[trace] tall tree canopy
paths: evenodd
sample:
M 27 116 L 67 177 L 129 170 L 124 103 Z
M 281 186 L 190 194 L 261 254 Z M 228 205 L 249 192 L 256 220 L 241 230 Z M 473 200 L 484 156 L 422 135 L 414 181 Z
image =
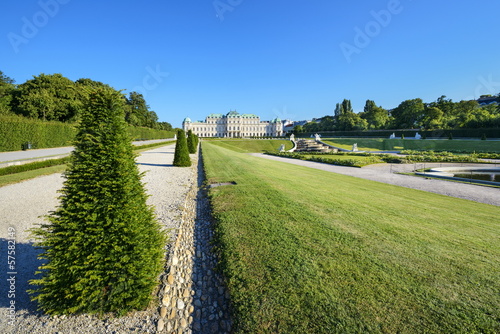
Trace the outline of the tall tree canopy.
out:
M 16 113 L 33 118 L 39 118 L 44 120 L 69 121 L 75 120 L 82 107 L 82 102 L 74 82 L 60 74 L 47 75 L 43 73 L 18 86 L 15 101 L 15 109 Z
M 0 115 L 10 114 L 12 112 L 11 103 L 15 87 L 14 83 L 15 81 L 11 78 L 7 76 L 0 70 Z

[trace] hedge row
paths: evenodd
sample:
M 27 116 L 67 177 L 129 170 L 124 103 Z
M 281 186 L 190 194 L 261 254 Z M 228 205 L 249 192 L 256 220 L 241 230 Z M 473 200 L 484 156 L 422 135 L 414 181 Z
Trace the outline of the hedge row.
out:
M 32 144 L 32 148 L 47 148 L 54 147 L 69 146 L 76 133 L 74 125 L 60 122 L 45 122 L 38 120 L 29 119 L 19 116 L 4 116 L 0 118 L 0 151 L 14 151 L 21 150 L 24 143 L 29 142 Z
M 70 157 L 65 157 L 63 158 L 55 159 L 51 159 L 43 161 L 38 161 L 21 165 L 17 165 L 0 168 L 0 176 L 12 174 L 39 169 L 54 166 L 65 164 L 69 162 Z
M 19 116 L 0 116 L 0 151 L 15 151 L 23 149 L 23 145 L 28 142 L 31 143 L 31 147 L 36 149 L 41 148 L 50 148 L 55 147 L 70 146 L 76 134 L 75 124 L 31 119 Z M 148 128 L 140 128 L 129 126 L 128 130 L 133 140 L 142 140 L 174 138 L 174 131 L 155 130 Z
M 417 132 L 424 138 L 446 139 L 449 138 L 450 134 L 455 138 L 475 138 L 480 139 L 484 136 L 489 139 L 496 138 L 500 138 L 500 128 L 479 128 L 475 129 L 454 129 L 444 130 L 440 129 L 432 130 L 410 129 L 386 130 L 370 130 L 348 131 L 316 131 L 323 137 L 362 137 L 385 138 L 389 138 L 390 135 L 394 133 L 396 137 L 401 137 L 402 135 L 406 138 L 414 137 Z M 305 132 L 297 134 L 300 137 L 307 137 L 314 136 L 315 132 Z

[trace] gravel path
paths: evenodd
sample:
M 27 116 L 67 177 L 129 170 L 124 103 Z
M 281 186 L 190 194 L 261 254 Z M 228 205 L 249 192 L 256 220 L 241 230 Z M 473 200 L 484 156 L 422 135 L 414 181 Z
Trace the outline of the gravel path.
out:
M 33 246 L 33 241 L 27 230 L 45 221 L 42 217 L 58 205 L 58 190 L 62 187 L 63 179 L 60 174 L 53 174 L 0 188 L 0 232 L 2 248 L 0 266 L 2 282 L 15 275 L 15 281 L 11 288 L 15 290 L 15 296 L 9 296 L 9 287 L 2 283 L 0 297 L 0 333 L 152 333 L 156 332 L 156 325 L 158 318 L 158 309 L 155 307 L 120 318 L 89 316 L 90 315 L 49 317 L 36 311 L 36 304 L 30 301 L 27 293 L 28 283 L 39 264 L 36 258 L 37 252 Z M 177 229 L 181 223 L 185 200 L 189 190 L 198 183 L 196 168 L 177 168 L 172 166 L 174 144 L 143 152 L 137 160 L 140 170 L 146 172 L 143 180 L 150 195 L 148 203 L 155 206 L 157 218 L 167 228 Z M 7 268 L 8 244 L 13 238 L 16 242 L 16 261 L 15 268 Z M 15 318 L 9 317 L 9 306 L 15 301 Z M 191 155 L 196 167 L 196 155 Z M 15 270 L 15 274 L 7 274 Z
M 258 153 L 254 153 L 250 155 L 277 161 L 287 162 L 293 164 L 360 178 L 406 187 L 474 201 L 493 205 L 500 206 L 500 189 L 476 185 L 447 181 L 431 178 L 415 177 L 406 175 L 394 174 L 397 173 L 412 172 L 416 169 L 427 167 L 470 166 L 485 166 L 476 164 L 465 164 L 425 163 L 403 165 L 395 164 L 377 164 L 368 166 L 361 168 L 356 168 L 332 165 L 328 164 L 267 155 Z

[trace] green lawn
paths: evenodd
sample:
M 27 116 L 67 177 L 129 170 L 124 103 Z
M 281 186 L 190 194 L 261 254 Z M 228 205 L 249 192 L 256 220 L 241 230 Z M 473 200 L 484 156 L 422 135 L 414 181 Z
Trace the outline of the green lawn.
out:
M 65 164 L 59 165 L 43 168 L 32 170 L 17 173 L 13 174 L 4 175 L 0 176 L 0 187 L 10 184 L 17 183 L 26 180 L 38 177 L 38 176 L 47 175 L 55 173 L 60 173 L 64 172 L 66 168 Z
M 380 159 L 375 156 L 371 156 L 349 155 L 312 155 L 304 154 L 304 157 L 307 159 L 321 158 L 333 164 L 337 164 L 338 161 L 340 165 L 341 163 L 348 161 L 353 162 L 353 166 L 360 167 L 377 163 L 386 163 Z
M 264 139 L 203 139 L 204 141 L 208 141 L 212 144 L 232 150 L 237 152 L 244 153 L 259 153 L 267 151 L 273 152 L 277 152 L 281 145 L 285 144 L 285 149 L 288 150 L 292 148 L 293 146 L 292 142 L 288 140 Z
M 236 181 L 236 185 L 212 188 L 210 194 L 216 225 L 216 245 L 222 260 L 220 265 L 227 278 L 233 304 L 237 333 L 500 333 L 500 238 L 499 207 L 374 182 L 236 153 L 206 141 L 202 144 L 204 161 L 208 182 Z
M 464 140 L 455 139 L 453 140 L 434 140 L 428 139 L 424 140 L 404 139 L 405 140 L 397 139 L 369 138 L 324 138 L 323 142 L 330 144 L 330 145 L 345 149 L 352 149 L 352 144 L 357 143 L 359 151 L 403 150 L 401 149 L 422 150 L 439 150 L 456 151 L 458 150 L 471 152 L 475 151 L 494 152 L 500 152 L 500 141 Z

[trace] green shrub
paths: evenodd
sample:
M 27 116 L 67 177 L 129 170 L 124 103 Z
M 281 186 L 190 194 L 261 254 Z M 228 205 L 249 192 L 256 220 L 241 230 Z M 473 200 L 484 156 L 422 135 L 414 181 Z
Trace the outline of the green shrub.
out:
M 65 157 L 58 159 L 52 159 L 43 161 L 39 161 L 20 165 L 8 166 L 9 167 L 0 168 L 0 176 L 5 175 L 13 174 L 27 171 L 39 169 L 54 166 L 65 164 L 69 161 L 69 157 Z
M 112 312 L 122 314 L 135 309 L 142 309 L 148 306 L 163 266 L 165 237 L 154 217 L 153 209 L 146 204 L 147 196 L 143 188 L 140 174 L 134 160 L 135 156 L 124 119 L 120 93 L 106 88 L 92 88 L 90 92 L 81 119 L 69 168 L 65 175 L 66 179 L 62 192 L 61 206 L 48 217 L 50 223 L 33 230 L 43 251 L 41 257 L 45 261 L 37 273 L 42 277 L 29 282 L 38 288 L 30 291 L 42 310 L 49 314 L 97 313 Z
M 7 116 L 0 116 L 0 151 L 16 151 L 22 149 L 22 145 L 28 142 L 32 144 L 32 149 L 59 147 L 72 145 L 76 132 L 75 124 L 52 121 L 45 121 L 13 115 Z M 135 140 L 165 139 L 174 137 L 174 131 L 156 130 L 148 128 L 127 126 L 127 130 L 130 136 Z
M 191 159 L 190 161 L 188 146 L 185 131 L 181 129 L 179 129 L 177 135 L 177 140 L 175 149 L 173 165 L 179 167 L 187 167 L 191 166 Z
M 44 121 L 26 118 L 21 116 L 11 115 L 13 116 L 0 116 L 0 151 L 16 151 L 22 149 L 22 145 L 29 141 L 32 145 L 32 148 L 43 148 L 67 146 L 71 145 L 73 139 L 76 133 L 74 124 L 51 121 Z
M 487 138 L 485 133 L 483 133 L 481 139 L 482 140 L 486 140 Z
M 193 130 L 189 130 L 188 133 L 187 142 L 189 153 L 192 154 L 196 153 L 197 149 L 197 141 L 193 132 L 191 131 Z

